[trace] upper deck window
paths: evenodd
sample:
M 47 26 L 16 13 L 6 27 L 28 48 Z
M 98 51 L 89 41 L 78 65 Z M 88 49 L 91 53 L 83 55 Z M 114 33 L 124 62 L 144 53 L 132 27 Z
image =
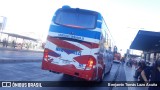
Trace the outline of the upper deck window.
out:
M 97 17 L 97 13 L 93 11 L 84 10 L 78 9 L 68 8 L 70 9 L 60 9 L 56 12 L 56 16 L 54 20 L 56 21 L 53 21 L 57 24 L 66 26 L 70 27 L 81 28 L 90 29 L 94 29 L 96 26 Z

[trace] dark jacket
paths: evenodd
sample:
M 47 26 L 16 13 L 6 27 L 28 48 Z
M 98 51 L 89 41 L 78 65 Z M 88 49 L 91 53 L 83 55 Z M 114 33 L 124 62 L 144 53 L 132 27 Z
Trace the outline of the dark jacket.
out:
M 156 65 L 155 64 L 151 75 L 151 81 L 149 82 L 154 83 L 155 83 L 159 84 L 160 82 L 160 70 L 159 72 Z M 160 90 L 160 87 L 149 87 L 148 90 Z

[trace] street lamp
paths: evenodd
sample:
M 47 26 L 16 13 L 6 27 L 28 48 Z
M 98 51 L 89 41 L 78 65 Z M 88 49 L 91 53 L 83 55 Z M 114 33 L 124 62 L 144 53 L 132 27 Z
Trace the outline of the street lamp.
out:
M 1 38 L 3 30 L 5 29 L 7 18 L 3 16 L 0 16 L 0 40 L 1 42 Z
M 1 19 L 0 24 L 0 28 L 1 32 L 5 29 L 5 25 L 6 25 L 7 18 L 3 16 L 0 16 L 0 21 Z

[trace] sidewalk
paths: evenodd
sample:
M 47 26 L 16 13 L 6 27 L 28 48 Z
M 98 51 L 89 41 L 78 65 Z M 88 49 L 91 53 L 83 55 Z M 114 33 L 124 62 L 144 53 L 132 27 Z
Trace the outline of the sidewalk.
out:
M 7 63 L 22 62 L 41 62 L 43 55 L 42 57 L 43 53 L 43 52 L 42 48 L 41 50 L 30 50 L 32 49 L 29 50 L 19 49 L 11 47 L 2 47 L 2 45 L 0 45 L 0 49 L 1 53 L 3 53 L 3 51 L 5 52 L 8 51 L 11 53 L 17 52 L 22 53 L 20 52 L 25 53 L 25 52 L 28 53 L 32 53 L 34 54 L 32 55 L 37 54 L 39 55 L 40 52 L 40 55 L 41 56 L 35 57 L 25 57 L 24 59 L 23 55 L 24 56 L 23 54 L 20 58 L 20 56 L 18 56 L 14 58 L 7 56 L 9 57 L 4 57 L 3 54 L 2 55 L 1 57 L 0 55 L 0 63 Z M 42 52 L 42 56 L 41 54 Z
M 0 43 L 0 50 L 6 50 L 17 51 L 21 51 L 34 52 L 43 52 L 43 49 L 27 49 L 29 50 L 25 49 L 15 48 L 9 46 L 7 47 L 3 47 Z
M 136 81 L 138 80 L 133 77 L 135 73 L 135 66 L 134 65 L 131 67 L 126 66 L 126 62 L 124 65 L 124 68 L 126 77 L 126 81 Z M 148 90 L 148 87 L 128 87 L 128 90 Z
M 9 63 L 22 62 L 41 62 L 42 60 L 42 58 L 22 58 L 24 59 L 20 58 L 1 58 L 0 56 L 0 63 Z

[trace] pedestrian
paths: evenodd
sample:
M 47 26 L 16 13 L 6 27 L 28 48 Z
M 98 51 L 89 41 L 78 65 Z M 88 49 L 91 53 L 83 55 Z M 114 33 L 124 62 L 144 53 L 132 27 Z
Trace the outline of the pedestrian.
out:
M 12 47 L 15 48 L 16 46 L 16 44 L 14 40 L 12 42 Z
M 141 61 L 141 66 L 142 64 L 141 68 L 142 66 L 141 70 L 142 70 L 140 73 L 139 78 L 138 76 L 139 82 L 148 83 L 150 78 L 151 70 L 152 72 L 152 67 L 146 65 L 145 61 Z
M 130 58 L 128 62 L 129 66 L 132 67 L 132 58 Z
M 140 75 L 142 71 L 146 66 L 145 62 L 141 60 L 138 62 L 138 67 L 136 69 L 134 77 L 135 78 L 140 80 L 139 77 L 140 79 Z
M 7 38 L 3 39 L 3 47 L 5 47 L 6 43 L 6 39 Z
M 5 47 L 9 46 L 8 45 L 8 40 L 5 39 Z
M 146 62 L 145 65 L 143 69 L 140 74 L 140 79 L 139 77 L 140 81 L 141 82 L 149 83 L 150 75 L 151 75 L 152 67 L 146 65 Z
M 20 48 L 23 49 L 24 43 L 20 43 Z
M 125 62 L 125 58 L 123 57 L 122 56 L 121 60 L 124 65 Z
M 150 82 L 154 82 L 158 84 L 160 82 L 160 57 L 158 58 L 158 60 L 155 61 L 155 63 L 153 64 L 153 68 L 152 69 L 153 69 L 151 74 L 151 79 L 150 79 Z M 159 86 L 158 87 L 149 87 L 148 90 L 160 90 L 160 87 Z M 158 83 L 157 82 L 158 82 Z

